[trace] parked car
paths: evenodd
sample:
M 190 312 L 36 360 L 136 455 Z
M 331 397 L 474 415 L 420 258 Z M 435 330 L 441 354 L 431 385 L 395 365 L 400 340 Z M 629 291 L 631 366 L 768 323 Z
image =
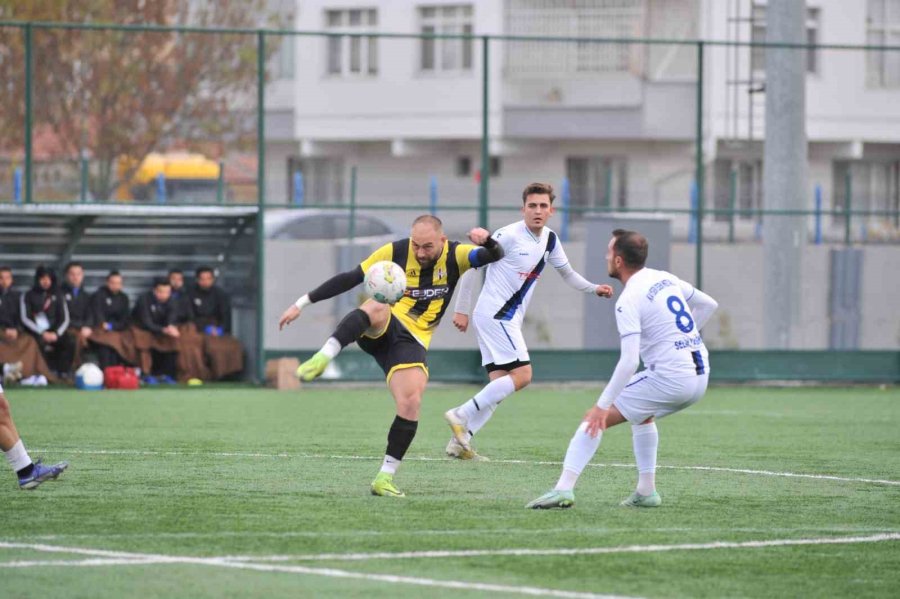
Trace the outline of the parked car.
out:
M 278 210 L 267 210 L 265 214 L 265 234 L 268 239 L 281 240 L 347 240 L 350 235 L 350 212 L 345 210 L 307 209 L 280 209 Z M 392 240 L 403 236 L 403 234 L 386 221 L 374 215 L 357 212 L 355 216 L 355 225 L 354 238 L 362 243 Z

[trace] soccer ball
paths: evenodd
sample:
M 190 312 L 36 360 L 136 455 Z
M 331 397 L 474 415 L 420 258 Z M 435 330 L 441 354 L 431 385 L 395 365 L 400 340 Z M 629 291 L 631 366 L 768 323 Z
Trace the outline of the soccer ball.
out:
M 96 364 L 90 363 L 84 363 L 76 372 L 76 376 L 75 380 L 77 388 L 83 390 L 99 390 L 103 388 L 104 378 L 103 372 Z
M 406 276 L 404 270 L 394 262 L 388 261 L 380 261 L 371 266 L 365 275 L 364 284 L 366 294 L 371 298 L 380 303 L 393 304 L 400 300 L 404 295 L 406 287 Z

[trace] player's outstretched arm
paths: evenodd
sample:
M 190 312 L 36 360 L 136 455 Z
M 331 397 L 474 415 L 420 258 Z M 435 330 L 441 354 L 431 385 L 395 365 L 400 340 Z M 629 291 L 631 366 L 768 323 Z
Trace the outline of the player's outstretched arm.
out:
M 470 257 L 471 266 L 476 268 L 500 260 L 505 254 L 504 250 L 500 243 L 491 236 L 490 232 L 482 228 L 474 228 L 467 234 L 470 240 L 481 247 L 474 251 Z
M 313 303 L 336 296 L 349 290 L 363 282 L 365 276 L 360 265 L 345 273 L 340 273 L 329 279 L 312 291 L 302 296 L 291 306 L 284 311 L 279 320 L 279 331 L 298 318 L 305 307 Z
M 611 286 L 603 284 L 597 285 L 588 281 L 581 275 L 572 268 L 570 264 L 566 264 L 556 269 L 565 283 L 569 286 L 578 291 L 595 294 L 599 296 L 608 298 L 612 296 L 613 290 Z

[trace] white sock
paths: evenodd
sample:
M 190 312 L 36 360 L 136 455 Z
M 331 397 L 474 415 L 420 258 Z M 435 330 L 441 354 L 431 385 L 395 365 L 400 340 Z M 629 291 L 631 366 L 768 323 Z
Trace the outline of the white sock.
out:
M 555 488 L 557 490 L 573 490 L 580 474 L 593 457 L 600 445 L 602 437 L 602 430 L 594 439 L 586 432 L 587 422 L 582 422 L 571 439 L 564 461 L 562 474 Z
M 470 440 L 489 420 L 496 410 L 498 406 L 494 405 L 489 407 L 488 409 L 483 409 L 477 412 L 473 417 L 469 418 L 467 422 L 468 428 L 467 438 Z
M 659 436 L 655 421 L 648 424 L 632 425 L 634 455 L 638 470 L 638 482 L 636 492 L 643 496 L 651 495 L 655 490 L 655 474 Z
M 461 406 L 457 408 L 458 413 L 469 421 L 478 413 L 489 409 L 496 406 L 506 397 L 515 391 L 515 384 L 511 376 L 506 375 L 493 380 L 488 384 L 471 399 Z
M 329 337 L 328 339 L 322 347 L 320 351 L 331 359 L 333 359 L 341 352 L 342 348 L 340 343 L 337 339 L 333 337 Z
M 25 468 L 33 463 L 24 446 L 21 439 L 9 450 L 4 452 L 7 460 L 15 473 Z
M 389 455 L 385 455 L 380 471 L 391 474 L 391 475 L 395 474 L 400 465 L 401 461 Z

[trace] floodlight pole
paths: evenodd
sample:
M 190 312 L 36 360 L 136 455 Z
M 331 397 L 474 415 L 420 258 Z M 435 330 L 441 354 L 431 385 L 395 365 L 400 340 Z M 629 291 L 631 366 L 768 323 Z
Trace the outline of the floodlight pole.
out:
M 695 173 L 697 196 L 695 221 L 696 225 L 695 261 L 695 287 L 702 288 L 703 283 L 702 269 L 703 231 L 704 187 L 703 124 L 703 98 L 704 76 L 704 50 L 705 44 L 700 40 L 697 44 L 697 78 L 696 144 Z
M 257 288 L 256 292 L 257 308 L 257 331 L 256 380 L 264 384 L 265 378 L 264 328 L 265 324 L 265 296 L 264 292 L 265 244 L 264 210 L 265 198 L 265 82 L 265 61 L 266 51 L 265 34 L 264 30 L 257 30 L 257 134 L 258 156 L 257 183 L 258 191 L 257 204 L 256 243 L 256 266 Z
M 489 36 L 482 36 L 482 125 L 481 148 L 481 163 L 479 187 L 479 227 L 488 228 L 488 216 L 490 167 L 489 142 Z

